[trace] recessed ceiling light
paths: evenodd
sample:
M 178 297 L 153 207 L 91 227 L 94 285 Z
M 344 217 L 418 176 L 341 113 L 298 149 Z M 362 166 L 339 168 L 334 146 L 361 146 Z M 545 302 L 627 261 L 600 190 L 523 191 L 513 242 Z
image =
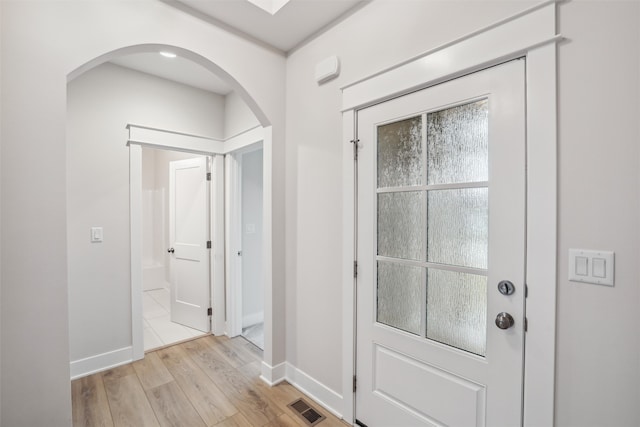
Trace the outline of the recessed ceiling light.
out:
M 175 58 L 177 55 L 173 53 L 165 51 L 161 51 L 160 54 L 165 57 L 170 58 Z

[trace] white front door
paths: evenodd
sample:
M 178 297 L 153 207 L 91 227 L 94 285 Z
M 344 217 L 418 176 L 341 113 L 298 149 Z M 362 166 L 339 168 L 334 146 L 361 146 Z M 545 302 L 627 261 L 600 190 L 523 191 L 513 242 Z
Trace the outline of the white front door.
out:
M 358 111 L 358 229 L 356 421 L 368 426 L 519 426 L 522 418 L 525 275 L 525 60 L 516 60 Z M 501 281 L 509 281 L 516 291 L 506 296 L 508 285 Z
M 171 307 L 171 321 L 205 332 L 210 330 L 208 311 L 210 304 L 208 237 L 208 194 L 206 156 L 190 159 L 170 162 L 170 235 Z

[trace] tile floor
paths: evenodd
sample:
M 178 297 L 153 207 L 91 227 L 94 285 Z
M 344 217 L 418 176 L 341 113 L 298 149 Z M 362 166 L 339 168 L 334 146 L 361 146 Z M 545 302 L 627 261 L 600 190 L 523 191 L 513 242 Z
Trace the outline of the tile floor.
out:
M 242 329 L 242 336 L 262 350 L 264 350 L 264 323 L 260 323 L 253 325 Z
M 204 332 L 171 322 L 170 317 L 170 297 L 168 289 L 162 288 L 146 291 L 143 294 L 144 341 L 144 350 L 146 351 L 171 344 L 180 341 L 205 334 Z

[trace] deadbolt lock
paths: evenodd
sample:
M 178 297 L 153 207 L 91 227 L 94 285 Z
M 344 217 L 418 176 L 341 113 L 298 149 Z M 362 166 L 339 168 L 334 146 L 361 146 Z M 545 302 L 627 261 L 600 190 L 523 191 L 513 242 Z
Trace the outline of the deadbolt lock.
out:
M 497 287 L 498 287 L 499 292 L 504 295 L 512 295 L 515 291 L 515 287 L 512 282 L 511 282 L 507 280 L 504 280 L 499 282 Z

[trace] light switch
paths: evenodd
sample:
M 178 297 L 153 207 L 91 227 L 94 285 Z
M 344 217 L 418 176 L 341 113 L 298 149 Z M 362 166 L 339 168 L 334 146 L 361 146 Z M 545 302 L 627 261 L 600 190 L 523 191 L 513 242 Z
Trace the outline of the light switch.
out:
M 98 242 L 103 242 L 103 228 L 101 227 L 92 227 L 91 230 L 91 242 L 95 243 Z
M 575 270 L 577 275 L 582 276 L 588 276 L 588 258 L 584 256 L 577 256 L 576 259 Z
M 594 257 L 592 263 L 592 275 L 597 278 L 606 278 L 606 260 L 602 258 L 600 258 Z
M 609 286 L 614 286 L 614 252 L 608 251 L 600 251 L 576 249 L 569 249 L 569 281 L 588 283 Z

